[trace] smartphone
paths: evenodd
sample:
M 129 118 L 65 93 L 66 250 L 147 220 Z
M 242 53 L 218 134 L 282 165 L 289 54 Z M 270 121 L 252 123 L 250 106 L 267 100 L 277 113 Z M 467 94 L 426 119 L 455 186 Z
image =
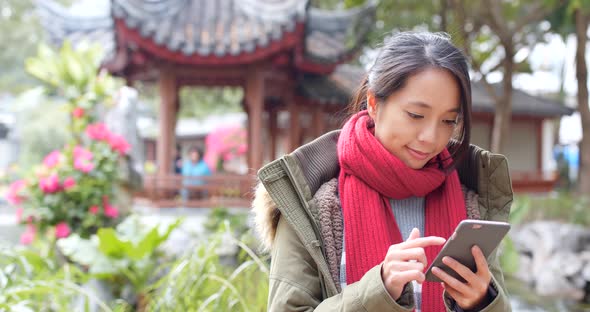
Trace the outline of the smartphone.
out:
M 439 278 L 432 273 L 432 267 L 438 267 L 450 275 L 465 283 L 465 281 L 461 276 L 452 269 L 443 264 L 442 258 L 448 256 L 468 267 L 474 272 L 476 271 L 476 264 L 471 251 L 471 249 L 475 244 L 481 249 L 486 259 L 497 247 L 508 232 L 510 228 L 510 224 L 506 222 L 476 220 L 468 219 L 460 222 L 453 233 L 429 267 L 426 273 L 425 277 L 427 281 L 442 282 Z

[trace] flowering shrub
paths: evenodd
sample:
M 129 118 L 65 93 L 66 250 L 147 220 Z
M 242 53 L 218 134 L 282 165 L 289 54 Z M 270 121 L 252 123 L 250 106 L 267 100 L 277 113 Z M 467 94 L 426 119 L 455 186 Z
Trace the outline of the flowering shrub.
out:
M 27 61 L 27 71 L 46 84 L 49 93 L 58 94 L 65 99 L 65 108 L 71 115 L 69 128 L 73 139 L 60 150 L 55 150 L 46 155 L 42 163 L 36 166 L 20 180 L 13 182 L 6 194 L 7 201 L 17 207 L 17 221 L 26 225 L 26 230 L 21 239 L 21 243 L 31 243 L 37 234 L 44 235 L 48 233 L 57 238 L 67 237 L 72 233 L 77 233 L 83 237 L 88 237 L 99 228 L 115 225 L 121 214 L 118 207 L 114 205 L 117 188 L 119 162 L 129 151 L 130 147 L 123 137 L 108 130 L 104 123 L 98 122 L 98 112 L 103 105 L 111 102 L 115 90 L 112 78 L 105 73 L 97 74 L 101 55 L 91 48 L 75 51 L 66 43 L 58 55 L 42 45 L 38 56 Z
M 27 229 L 21 239 L 22 243 L 30 243 L 34 237 L 37 230 L 45 230 L 52 226 L 56 227 L 54 233 L 57 238 L 67 237 L 72 231 L 86 237 L 94 232 L 97 228 L 112 225 L 119 216 L 119 209 L 111 203 L 114 193 L 114 184 L 118 179 L 117 169 L 120 158 L 128 152 L 130 147 L 120 136 L 112 133 L 101 123 L 88 125 L 86 132 L 85 145 L 70 145 L 59 151 L 53 151 L 45 157 L 43 163 L 33 170 L 33 174 L 22 180 L 15 181 L 9 188 L 6 198 L 10 203 L 17 206 L 17 221 L 27 224 Z
M 237 157 L 244 155 L 247 151 L 247 140 L 246 131 L 243 127 L 237 126 L 227 126 L 218 128 L 209 133 L 205 139 L 206 149 L 204 159 L 211 169 L 222 170 L 224 161 L 229 161 Z

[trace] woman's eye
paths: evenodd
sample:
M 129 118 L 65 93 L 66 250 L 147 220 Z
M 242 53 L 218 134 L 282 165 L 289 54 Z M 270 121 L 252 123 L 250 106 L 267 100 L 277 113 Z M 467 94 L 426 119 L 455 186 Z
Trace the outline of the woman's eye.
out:
M 457 120 L 453 119 L 454 120 L 444 120 L 443 122 L 449 125 L 455 126 L 456 124 L 457 126 Z
M 409 112 L 407 112 L 408 116 L 414 119 L 420 119 L 424 118 L 424 116 L 416 114 Z

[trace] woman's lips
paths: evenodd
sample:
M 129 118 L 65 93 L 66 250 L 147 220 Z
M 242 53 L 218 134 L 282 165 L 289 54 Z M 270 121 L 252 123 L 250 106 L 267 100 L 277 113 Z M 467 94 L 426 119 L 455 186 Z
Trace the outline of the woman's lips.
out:
M 425 160 L 428 158 L 429 154 L 430 153 L 424 153 L 413 149 L 409 147 L 407 147 L 408 150 L 411 155 L 415 158 L 419 160 Z

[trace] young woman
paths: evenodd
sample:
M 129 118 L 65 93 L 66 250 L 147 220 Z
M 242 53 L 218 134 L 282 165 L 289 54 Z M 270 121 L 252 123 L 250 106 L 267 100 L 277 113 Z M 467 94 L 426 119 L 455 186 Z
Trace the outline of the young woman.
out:
M 486 259 L 476 245 L 471 251 L 477 263 L 476 273 L 449 257 L 443 262 L 465 279 L 464 283 L 439 270 L 433 271 L 444 283 L 426 282 L 424 272 L 461 219 L 471 218 L 507 221 L 512 198 L 512 191 L 505 158 L 469 145 L 471 91 L 467 60 L 443 33 L 399 33 L 386 41 L 351 106 L 353 114 L 341 130 L 329 133 L 266 166 L 259 171 L 260 184 L 253 204 L 259 231 L 272 255 L 268 311 L 511 311 L 496 254 Z

